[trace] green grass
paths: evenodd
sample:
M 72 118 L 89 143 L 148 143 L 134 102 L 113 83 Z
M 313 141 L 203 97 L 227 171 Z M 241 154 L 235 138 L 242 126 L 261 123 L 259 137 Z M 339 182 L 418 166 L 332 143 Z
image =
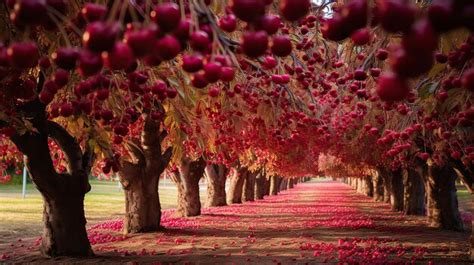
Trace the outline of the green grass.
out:
M 22 185 L 0 185 L 0 243 L 5 242 L 16 237 L 27 237 L 41 234 L 42 224 L 42 216 L 43 204 L 41 196 L 33 184 L 27 184 L 27 190 L 26 197 L 22 199 Z M 93 224 L 104 220 L 115 219 L 123 217 L 125 204 L 123 191 L 119 187 L 117 182 L 113 182 L 94 180 L 90 181 L 92 188 L 85 198 L 85 213 L 89 224 Z M 161 181 L 159 191 L 161 204 L 163 209 L 176 208 L 177 194 L 175 186 L 168 181 Z M 205 203 L 205 188 L 201 185 L 201 201 Z
M 468 190 L 463 187 L 460 190 L 459 186 L 458 189 L 457 194 L 459 199 L 461 199 L 470 198 L 471 194 Z

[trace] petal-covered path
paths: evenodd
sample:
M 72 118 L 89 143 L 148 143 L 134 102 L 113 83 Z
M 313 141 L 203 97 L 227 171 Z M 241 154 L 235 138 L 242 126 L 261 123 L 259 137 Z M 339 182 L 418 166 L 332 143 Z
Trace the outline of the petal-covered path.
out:
M 125 236 L 121 234 L 122 222 L 118 220 L 102 223 L 89 228 L 89 236 L 97 257 L 85 260 L 58 259 L 63 262 L 93 263 L 104 262 L 114 263 L 131 262 L 158 264 L 178 263 L 187 264 L 318 264 L 322 263 L 401 264 L 415 262 L 425 264 L 469 264 L 469 231 L 464 233 L 440 231 L 426 227 L 424 218 L 408 216 L 391 212 L 388 204 L 374 201 L 370 198 L 356 193 L 349 186 L 336 182 L 329 181 L 300 184 L 292 190 L 283 192 L 279 195 L 268 197 L 264 200 L 225 207 L 204 209 L 202 216 L 193 218 L 173 218 L 173 211 L 164 211 L 162 224 L 167 228 L 165 232 Z M 6 249 L 0 249 L 0 253 L 6 253 L 5 262 L 47 262 L 36 252 L 38 240 L 33 242 L 14 242 Z M 468 214 L 463 217 L 470 222 Z

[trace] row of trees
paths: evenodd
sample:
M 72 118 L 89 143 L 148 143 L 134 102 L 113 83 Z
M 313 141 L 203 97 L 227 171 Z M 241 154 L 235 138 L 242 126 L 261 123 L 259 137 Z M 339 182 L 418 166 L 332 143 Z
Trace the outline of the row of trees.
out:
M 474 39 L 472 35 L 472 2 L 460 0 L 433 1 L 383 0 L 323 1 L 319 5 L 307 0 L 244 0 L 114 1 L 10 0 L 0 4 L 0 138 L 3 168 L 22 166 L 24 154 L 30 176 L 45 200 L 45 233 L 42 243 L 43 253 L 51 255 L 92 255 L 86 234 L 83 200 L 90 187 L 88 180 L 89 175 L 118 173 L 126 194 L 126 230 L 133 232 L 153 231 L 160 227 L 160 206 L 157 193 L 159 177 L 164 171 L 173 178 L 178 188 L 178 212 L 183 216 L 199 215 L 197 184 L 205 172 L 211 180 L 210 203 L 223 204 L 222 186 L 224 176 L 230 174 L 229 202 L 238 202 L 252 197 L 253 183 L 260 185 L 257 194 L 261 194 L 261 168 L 265 168 L 265 176 L 283 176 L 287 178 L 325 173 L 340 178 L 356 170 L 363 176 L 374 170 L 381 170 L 389 175 L 407 168 L 426 168 L 426 176 L 434 175 L 440 189 L 450 186 L 453 171 L 472 183 L 473 147 L 473 75 Z M 452 197 L 442 198 L 443 203 L 453 203 Z M 273 178 L 270 183 L 278 187 L 277 179 Z
M 458 231 L 464 231 L 464 224 L 458 208 L 458 202 L 456 192 L 456 172 L 451 168 L 437 168 L 432 165 L 420 165 L 415 168 L 408 168 L 395 171 L 384 170 L 383 167 L 377 170 L 373 170 L 370 175 L 359 177 L 353 177 L 343 178 L 343 182 L 350 185 L 359 192 L 368 196 L 373 197 L 375 201 L 380 201 L 390 203 L 393 211 L 399 211 L 409 215 L 415 215 L 426 216 L 431 227 L 447 229 Z

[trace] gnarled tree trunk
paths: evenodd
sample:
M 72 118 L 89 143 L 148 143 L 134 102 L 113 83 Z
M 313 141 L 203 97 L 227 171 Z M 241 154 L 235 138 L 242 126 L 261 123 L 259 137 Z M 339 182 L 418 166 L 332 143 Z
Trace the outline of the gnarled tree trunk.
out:
M 443 229 L 459 231 L 464 230 L 463 225 L 458 208 L 458 203 L 455 184 L 456 177 L 456 173 L 452 167 L 447 164 L 442 166 L 436 165 L 431 161 L 429 159 L 426 179 L 428 185 L 427 194 L 429 198 L 429 220 L 431 226 Z
M 424 184 L 422 179 L 420 175 L 414 170 L 410 168 L 404 170 L 403 178 L 404 188 L 404 213 L 408 215 L 425 215 L 425 195 Z
M 242 203 L 242 197 L 243 185 L 246 178 L 249 173 L 247 167 L 238 167 L 234 172 L 231 177 L 230 182 L 229 191 L 227 195 L 228 196 L 227 200 L 228 204 L 238 204 Z
M 395 211 L 403 211 L 404 207 L 404 191 L 402 171 L 401 169 L 397 169 L 397 170 L 391 172 L 391 186 L 392 188 L 390 198 L 390 202 L 392 206 L 392 210 Z
M 127 145 L 131 155 L 129 160 L 122 159 L 119 174 L 120 178 L 125 194 L 125 208 L 124 233 L 136 233 L 157 231 L 161 228 L 160 224 L 161 216 L 161 206 L 158 191 L 159 177 L 166 168 L 171 158 L 172 149 L 168 148 L 163 154 L 161 148 L 161 143 L 166 136 L 166 131 L 160 131 L 160 122 L 152 120 L 149 116 L 145 116 L 145 122 L 141 137 L 140 139 L 135 139 L 133 144 Z
M 43 215 L 44 229 L 40 249 L 43 255 L 54 257 L 59 256 L 92 256 L 93 254 L 87 235 L 83 201 L 86 193 L 90 191 L 90 185 L 88 181 L 88 177 L 94 158 L 90 146 L 86 144 L 86 149 L 83 154 L 80 146 L 76 141 L 63 127 L 52 121 L 47 121 L 40 107 L 33 104 L 33 108 L 37 110 L 31 118 L 33 126 L 38 130 L 34 133 L 27 132 L 21 135 L 15 134 L 11 139 L 26 158 L 26 163 L 30 176 L 43 197 L 44 206 Z M 48 144 L 49 137 L 55 141 L 64 153 L 67 160 L 67 173 L 57 173 L 52 161 Z
M 270 177 L 270 195 L 277 195 L 279 191 L 279 178 L 281 177 L 277 176 L 274 175 Z
M 171 176 L 178 189 L 178 195 L 177 216 L 184 217 L 189 217 L 201 215 L 201 206 L 199 190 L 199 181 L 203 176 L 206 165 L 206 163 L 203 158 L 193 161 L 187 157 L 181 159 L 178 170 Z
M 205 175 L 207 179 L 207 198 L 206 207 L 210 207 L 225 206 L 227 205 L 226 200 L 226 192 L 225 187 L 227 176 L 230 170 L 223 165 L 212 164 L 207 166 L 205 170 Z

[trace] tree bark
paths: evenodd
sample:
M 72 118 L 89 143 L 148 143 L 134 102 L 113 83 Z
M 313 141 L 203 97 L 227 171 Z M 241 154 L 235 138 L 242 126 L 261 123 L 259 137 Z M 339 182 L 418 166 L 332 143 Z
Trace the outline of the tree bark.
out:
M 414 169 L 421 178 L 422 182 L 423 182 L 424 196 L 424 205 L 425 215 L 427 216 L 428 220 L 431 220 L 432 212 L 432 206 L 431 208 L 432 202 L 431 197 L 429 194 L 430 187 L 429 183 L 428 172 L 428 167 L 424 161 L 417 160 Z
M 427 192 L 429 199 L 429 217 L 430 225 L 433 227 L 450 230 L 463 231 L 464 229 L 458 208 L 458 201 L 457 199 L 455 182 L 456 178 L 456 173 L 452 167 L 448 164 L 440 166 L 435 164 L 429 160 L 428 164 L 426 180 L 428 181 L 428 187 Z
M 425 215 L 425 193 L 423 181 L 420 175 L 416 171 L 411 168 L 407 168 L 409 169 L 404 170 L 403 178 L 404 186 L 404 213 L 408 215 Z
M 373 176 L 372 174 L 372 179 L 373 183 L 374 191 L 373 197 L 375 201 L 383 201 L 383 191 L 384 193 L 383 185 L 383 181 L 378 172 L 374 172 Z
M 256 175 L 260 172 L 249 172 L 246 177 L 243 184 L 242 197 L 242 202 L 253 201 L 254 201 L 255 197 L 255 189 Z
M 270 177 L 265 174 L 264 176 L 263 176 L 265 180 L 264 189 L 264 196 L 269 196 L 270 194 L 271 178 L 272 177 Z
M 80 146 L 76 141 L 63 127 L 52 121 L 47 121 L 45 117 L 41 116 L 41 110 L 30 119 L 38 132 L 27 132 L 21 135 L 15 134 L 11 139 L 17 147 L 26 157 L 26 164 L 31 178 L 42 195 L 44 204 L 43 218 L 44 228 L 40 248 L 42 254 L 50 257 L 65 256 L 92 256 L 93 254 L 87 235 L 83 201 L 86 193 L 90 191 L 90 185 L 88 181 L 88 177 L 94 157 L 89 145 L 86 145 L 86 149 L 83 154 Z M 48 144 L 48 138 L 52 138 L 58 145 L 64 153 L 67 161 L 67 173 L 58 173 L 54 167 Z
M 247 167 L 238 167 L 234 172 L 231 177 L 230 182 L 229 191 L 227 195 L 228 196 L 227 200 L 228 204 L 238 204 L 242 203 L 242 194 L 244 181 L 247 176 L 247 174 L 249 174 Z
M 265 188 L 267 180 L 265 174 L 262 172 L 260 172 L 257 176 L 255 182 L 255 200 L 260 200 L 264 198 L 265 194 Z
M 65 194 L 62 196 L 43 196 L 44 200 L 44 204 L 43 219 L 45 226 L 41 243 L 40 249 L 43 254 L 53 257 L 60 256 L 89 256 L 93 255 L 87 235 L 86 227 L 86 221 L 84 213 L 84 195 L 71 195 Z
M 355 185 L 354 180 L 354 178 L 350 177 L 348 179 L 348 183 L 351 188 L 354 189 L 355 189 L 354 183 Z
M 383 202 L 388 203 L 392 202 L 391 201 L 392 186 L 391 175 L 389 172 L 389 171 L 384 168 L 379 168 L 378 172 L 382 179 L 383 187 Z
M 154 177 L 146 182 L 140 179 L 136 180 L 134 184 L 124 187 L 125 195 L 125 209 L 124 232 L 127 233 L 139 233 L 157 231 L 160 229 L 161 212 L 161 206 L 158 193 L 158 185 L 159 175 L 158 177 Z
M 292 178 L 288 180 L 288 189 L 293 189 L 294 187 L 294 179 Z
M 403 211 L 404 207 L 404 190 L 403 181 L 402 170 L 400 169 L 395 170 L 397 171 L 392 171 L 391 174 L 391 183 L 392 191 L 390 197 L 390 202 L 392 206 L 392 210 L 395 211 Z
M 363 179 L 364 183 L 364 194 L 369 197 L 373 197 L 374 195 L 374 189 L 373 182 L 371 176 L 367 176 Z
M 279 179 L 280 177 L 273 175 L 270 179 L 270 195 L 277 195 L 279 191 Z
M 165 130 L 160 131 L 160 122 L 153 120 L 147 115 L 145 115 L 145 122 L 140 139 L 134 139 L 132 144 L 127 145 L 131 157 L 123 157 L 121 161 L 121 166 L 119 172 L 120 180 L 124 188 L 125 196 L 125 206 L 124 233 L 137 233 L 159 231 L 161 228 L 160 224 L 161 216 L 161 205 L 159 200 L 158 187 L 160 176 L 167 166 L 171 157 L 172 149 L 168 148 L 165 152 L 162 152 L 161 143 L 167 135 Z
M 193 161 L 187 157 L 183 157 L 178 165 L 178 169 L 172 176 L 173 181 L 176 183 L 178 190 L 178 195 L 177 216 L 182 217 L 189 217 L 201 215 L 201 206 L 199 190 L 199 181 L 203 176 L 206 165 L 206 163 L 203 158 Z
M 364 190 L 363 183 L 364 185 L 362 178 L 358 177 L 357 179 L 356 177 L 357 188 L 358 189 L 356 189 L 358 193 L 363 194 L 364 194 Z
M 219 165 L 214 164 L 206 166 L 205 173 L 207 180 L 207 198 L 206 207 L 212 207 L 225 206 L 227 205 L 226 198 L 225 184 L 229 170 L 223 165 Z
M 279 187 L 279 191 L 282 191 L 287 190 L 288 183 L 288 179 L 286 178 L 281 178 L 280 184 Z

